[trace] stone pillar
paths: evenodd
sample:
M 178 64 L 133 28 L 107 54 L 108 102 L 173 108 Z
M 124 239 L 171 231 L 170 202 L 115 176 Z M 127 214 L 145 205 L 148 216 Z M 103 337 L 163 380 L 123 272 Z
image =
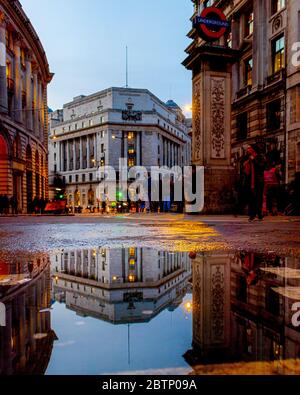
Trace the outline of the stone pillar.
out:
M 17 122 L 21 123 L 22 121 L 22 90 L 21 67 L 21 51 L 20 47 L 21 43 L 21 39 L 19 35 L 17 33 L 14 38 L 15 38 L 14 45 L 14 53 L 15 57 L 14 66 L 14 82 L 15 86 L 14 105 L 14 118 Z
M 0 10 L 0 112 L 5 113 L 9 112 L 8 111 L 8 101 L 7 89 L 6 66 L 6 21 L 5 16 Z
M 39 127 L 39 135 L 42 142 L 43 140 L 43 132 L 44 134 L 43 125 L 43 99 L 42 90 L 42 86 L 41 82 L 39 82 L 38 87 L 38 109 Z
M 89 169 L 91 164 L 90 151 L 90 137 L 88 134 L 87 139 L 87 145 L 86 143 L 87 151 L 87 168 Z
M 141 157 L 140 159 L 141 153 L 140 147 L 141 145 L 141 132 L 137 132 L 136 145 L 136 165 L 138 166 L 142 165 L 141 162 Z
M 59 144 L 59 163 L 60 171 L 63 172 L 64 170 L 63 154 L 63 141 L 60 141 Z
M 128 156 L 128 139 L 126 135 L 125 134 L 124 132 L 124 138 L 123 136 L 124 140 L 124 158 L 126 158 L 127 160 Z
M 33 99 L 34 105 L 34 109 L 33 107 L 34 113 L 34 132 L 35 136 L 39 137 L 39 108 L 38 89 L 38 76 L 36 72 L 34 72 L 33 77 L 33 95 L 34 101 Z
M 76 140 L 74 139 L 72 140 L 73 148 L 73 169 L 76 170 Z
M 26 84 L 26 120 L 27 128 L 32 131 L 33 131 L 33 119 L 32 98 L 32 64 L 31 66 L 32 56 L 29 50 L 26 54 L 26 60 L 25 58 L 26 68 L 26 78 L 25 76 Z
M 231 165 L 231 64 L 235 61 L 237 54 L 234 50 L 227 48 L 208 47 L 205 46 L 198 48 L 196 52 L 191 54 L 184 63 L 186 67 L 194 71 L 193 80 L 193 165 L 204 166 L 205 170 L 205 207 L 204 212 L 209 213 L 223 213 L 231 211 L 231 207 L 230 202 L 224 203 L 223 195 L 224 189 L 232 189 L 235 177 L 235 173 L 234 169 Z
M 69 144 L 70 144 L 69 140 L 66 140 L 66 152 L 67 158 L 66 171 L 70 171 L 70 157 Z
M 96 132 L 93 136 L 94 153 L 94 159 L 97 161 L 99 159 L 97 153 L 97 137 Z M 94 166 L 95 168 L 97 165 L 97 163 L 95 163 Z
M 82 139 L 80 136 L 80 169 L 83 169 L 83 148 Z

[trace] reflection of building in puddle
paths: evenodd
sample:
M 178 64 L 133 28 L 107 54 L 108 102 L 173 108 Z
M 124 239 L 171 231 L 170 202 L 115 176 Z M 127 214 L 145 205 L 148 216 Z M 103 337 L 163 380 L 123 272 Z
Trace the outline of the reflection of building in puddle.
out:
M 231 254 L 206 253 L 198 256 L 193 263 L 193 350 L 186 352 L 185 357 L 191 365 L 216 364 L 224 362 L 243 361 L 270 361 L 294 358 L 300 358 L 300 329 L 292 326 L 292 306 L 295 300 L 290 298 L 291 294 L 284 294 L 282 290 L 291 288 L 298 289 L 300 280 L 296 275 L 300 266 L 300 261 L 294 258 L 281 258 L 271 254 L 238 253 Z
M 23 255 L 22 257 L 10 259 L 7 262 L 1 261 L 2 280 L 14 278 L 12 281 L 4 281 L 0 287 L 0 302 L 4 309 L 5 316 L 0 329 L 0 375 L 23 374 L 43 374 L 47 367 L 50 357 L 55 336 L 51 329 L 50 314 L 49 308 L 51 304 L 50 295 L 50 267 L 49 256 L 41 255 L 29 258 Z M 26 282 L 15 283 L 16 276 L 21 276 L 29 280 Z
M 174 309 L 180 304 L 187 291 L 188 282 L 191 277 L 191 264 L 187 253 L 172 253 L 159 251 L 147 248 L 105 249 L 100 248 L 92 250 L 80 250 L 67 252 L 63 251 L 51 257 L 51 261 L 53 277 L 53 290 L 56 300 L 65 301 L 67 307 L 75 311 L 78 315 L 90 316 L 115 323 L 146 322 L 165 308 Z

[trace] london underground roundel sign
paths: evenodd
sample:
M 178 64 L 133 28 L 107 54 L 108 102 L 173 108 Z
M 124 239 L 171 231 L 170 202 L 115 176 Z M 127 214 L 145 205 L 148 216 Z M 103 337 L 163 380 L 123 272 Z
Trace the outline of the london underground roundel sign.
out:
M 215 7 L 207 7 L 202 11 L 201 15 L 196 16 L 193 22 L 193 25 L 197 30 L 199 34 L 204 40 L 209 41 L 213 41 L 217 40 L 223 36 L 226 32 L 230 25 L 225 16 L 223 12 L 219 9 Z

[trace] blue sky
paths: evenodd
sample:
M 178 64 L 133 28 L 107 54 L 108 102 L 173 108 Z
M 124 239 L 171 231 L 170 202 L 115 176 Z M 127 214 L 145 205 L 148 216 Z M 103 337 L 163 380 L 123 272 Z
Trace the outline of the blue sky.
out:
M 75 96 L 82 94 L 89 94 L 113 86 L 125 86 L 125 46 L 129 47 L 129 86 L 136 88 L 147 88 L 164 101 L 173 98 L 179 105 L 183 106 L 191 102 L 191 74 L 181 64 L 185 57 L 184 49 L 189 45 L 190 41 L 186 36 L 191 27 L 190 17 L 193 11 L 193 3 L 189 0 L 72 0 L 21 0 L 24 9 L 38 33 L 46 51 L 51 70 L 56 74 L 49 88 L 48 97 L 49 106 L 54 109 L 61 107 Z

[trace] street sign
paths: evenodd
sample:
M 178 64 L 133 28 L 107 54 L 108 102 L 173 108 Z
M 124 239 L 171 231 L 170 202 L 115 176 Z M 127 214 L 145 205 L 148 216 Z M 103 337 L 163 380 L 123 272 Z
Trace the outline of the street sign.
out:
M 223 12 L 219 9 L 215 7 L 206 7 L 202 12 L 200 16 L 199 15 L 195 17 L 193 23 L 193 27 L 197 30 L 199 35 L 206 41 L 215 41 L 222 37 L 230 27 L 230 23 L 227 21 L 226 17 Z

